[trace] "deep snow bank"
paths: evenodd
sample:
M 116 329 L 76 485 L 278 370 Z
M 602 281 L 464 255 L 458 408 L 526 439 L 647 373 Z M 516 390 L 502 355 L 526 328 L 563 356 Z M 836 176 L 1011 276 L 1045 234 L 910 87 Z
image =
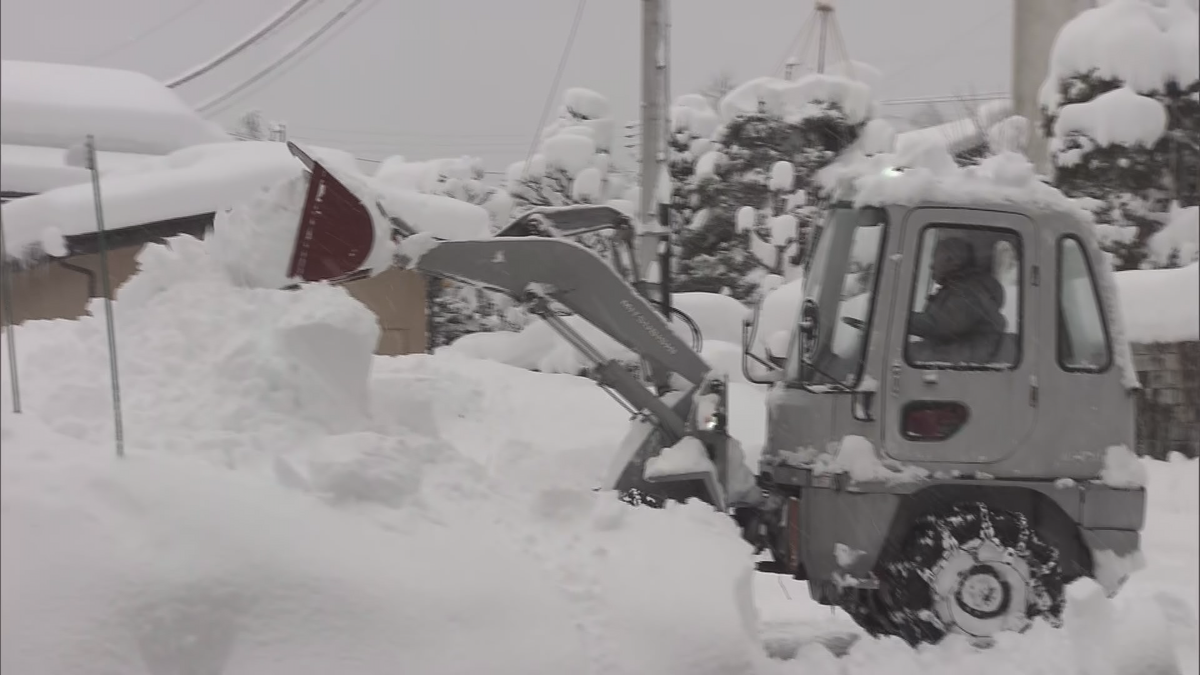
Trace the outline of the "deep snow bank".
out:
M 11 415 L 6 368 L 3 385 L 2 653 L 5 673 L 108 673 L 219 672 L 225 675 L 421 673 L 746 672 L 764 656 L 752 638 L 751 556 L 729 520 L 698 504 L 659 511 L 633 510 L 592 488 L 625 426 L 625 417 L 585 380 L 431 357 L 376 359 L 374 317 L 341 289 L 316 285 L 292 292 L 236 287 L 202 242 L 181 238 L 143 255 L 144 271 L 119 291 L 116 307 L 128 458 L 113 459 L 103 319 L 27 323 L 18 329 L 25 415 Z

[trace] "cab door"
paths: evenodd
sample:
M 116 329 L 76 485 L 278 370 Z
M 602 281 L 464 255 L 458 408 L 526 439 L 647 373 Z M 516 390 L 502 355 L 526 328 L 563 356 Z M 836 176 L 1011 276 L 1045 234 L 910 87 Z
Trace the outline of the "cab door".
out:
M 903 230 L 903 252 L 888 329 L 886 386 L 883 393 L 884 447 L 891 459 L 908 462 L 963 464 L 994 464 L 1010 456 L 1032 430 L 1037 409 L 1036 359 L 1037 314 L 1030 301 L 1038 276 L 1034 222 L 1022 215 L 1008 212 L 950 208 L 916 208 L 908 214 Z M 916 332 L 929 332 L 930 319 L 946 317 L 948 307 L 979 309 L 979 316 L 1003 316 L 1002 329 L 994 322 L 976 322 L 973 331 L 959 340 L 930 341 L 913 335 L 915 313 L 926 313 Z M 946 302 L 946 294 L 931 300 L 933 293 L 942 293 L 933 273 L 933 257 L 940 240 L 959 239 L 945 249 L 959 253 L 955 258 L 939 255 L 965 265 L 945 285 L 960 284 L 954 303 Z M 971 319 L 948 331 L 960 335 Z

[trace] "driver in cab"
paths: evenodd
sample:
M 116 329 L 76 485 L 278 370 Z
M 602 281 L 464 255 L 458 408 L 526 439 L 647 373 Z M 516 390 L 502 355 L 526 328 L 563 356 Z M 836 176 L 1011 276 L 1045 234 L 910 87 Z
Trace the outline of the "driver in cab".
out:
M 909 345 L 911 357 L 915 362 L 952 365 L 965 364 L 986 364 L 994 359 L 999 350 L 1005 327 L 1005 320 L 1001 311 L 1004 299 L 1004 290 L 988 268 L 977 260 L 972 244 L 962 238 L 942 238 L 935 246 L 930 274 L 939 287 L 928 299 L 923 311 L 911 313 L 909 325 L 909 335 L 923 340 Z

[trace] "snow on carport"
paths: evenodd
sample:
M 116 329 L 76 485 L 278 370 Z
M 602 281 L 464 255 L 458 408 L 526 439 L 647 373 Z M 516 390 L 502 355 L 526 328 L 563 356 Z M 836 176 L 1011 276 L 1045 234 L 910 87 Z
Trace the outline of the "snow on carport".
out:
M 1128 340 L 1134 343 L 1163 343 L 1200 340 L 1200 263 L 1194 263 L 1180 268 L 1121 271 L 1115 274 Z
M 75 157 L 68 159 L 69 150 L 55 147 L 2 144 L 0 148 L 0 185 L 5 193 L 37 194 L 65 186 L 89 182 L 90 174 Z M 141 154 L 116 152 L 97 152 L 97 162 L 102 172 L 117 172 L 130 170 L 144 166 L 147 160 L 152 160 L 153 156 Z
M 0 140 L 3 144 L 67 148 L 80 144 L 88 133 L 95 136 L 98 150 L 117 152 L 162 155 L 193 145 L 229 140 L 228 135 L 218 126 L 203 119 L 173 91 L 147 75 L 131 71 L 62 64 L 4 60 L 0 64 Z
M 100 178 L 106 228 L 113 230 L 220 211 L 248 200 L 261 190 L 300 174 L 303 166 L 282 143 L 248 141 L 204 144 L 184 149 L 159 158 L 147 158 L 144 169 L 107 173 Z M 63 237 L 94 232 L 96 228 L 91 182 L 65 187 L 9 202 L 2 206 L 8 256 L 19 257 L 39 248 L 52 255 L 65 254 Z M 319 156 L 342 164 L 355 162 L 353 157 L 340 151 L 313 150 Z

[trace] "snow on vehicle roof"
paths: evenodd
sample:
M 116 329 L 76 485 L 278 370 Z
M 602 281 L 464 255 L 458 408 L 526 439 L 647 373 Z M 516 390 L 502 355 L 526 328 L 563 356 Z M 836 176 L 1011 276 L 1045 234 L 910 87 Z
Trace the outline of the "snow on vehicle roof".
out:
M 61 187 L 88 182 L 91 175 L 81 162 L 67 156 L 72 152 L 62 148 L 2 144 L 0 148 L 0 188 L 5 192 L 28 194 L 35 194 Z M 140 168 L 156 156 L 131 153 L 109 152 L 97 152 L 97 162 L 102 172 L 117 172 Z
M 1090 223 L 1091 215 L 1076 202 L 1040 179 L 1027 157 L 1015 152 L 1002 152 L 988 157 L 975 166 L 959 167 L 941 143 L 930 142 L 923 144 L 910 143 L 899 152 L 873 155 L 848 154 L 819 172 L 818 179 L 830 193 L 852 194 L 855 206 L 901 204 L 929 202 L 980 204 L 1014 204 L 1068 213 Z
M 132 71 L 62 64 L 4 60 L 0 64 L 0 141 L 5 144 L 67 148 L 80 144 L 88 134 L 95 135 L 97 150 L 163 155 L 192 145 L 230 140 L 228 135 L 216 125 L 203 119 L 173 91 L 147 75 Z
M 986 133 L 994 125 L 1012 115 L 1013 105 L 1009 99 L 984 102 L 976 110 L 974 116 L 948 122 L 930 127 L 903 132 L 897 135 L 895 145 L 897 152 L 903 152 L 919 145 L 932 144 L 940 144 L 951 154 L 958 154 L 987 141 Z
M 761 77 L 750 80 L 730 91 L 719 103 L 719 112 L 723 120 L 728 121 L 741 114 L 757 113 L 762 105 L 770 113 L 789 119 L 802 118 L 809 112 L 814 101 L 822 101 L 837 104 L 852 124 L 861 123 L 871 116 L 873 109 L 871 88 L 863 82 L 833 75 L 813 74 L 791 81 L 773 77 Z
M 143 169 L 101 174 L 101 188 L 106 228 L 112 230 L 219 211 L 251 198 L 258 191 L 300 173 L 303 166 L 282 143 L 247 141 L 207 144 L 186 148 L 163 157 L 149 158 Z M 63 237 L 94 232 L 96 227 L 92 187 L 89 182 L 56 189 L 40 194 L 11 201 L 3 205 L 6 254 L 22 258 L 38 248 L 57 255 L 63 250 Z M 325 151 L 319 154 L 336 154 L 341 151 Z M 348 156 L 338 163 L 354 160 Z
M 1040 105 L 1055 109 L 1061 104 L 1058 82 L 1064 78 L 1094 71 L 1095 77 L 1116 79 L 1138 92 L 1160 91 L 1168 81 L 1174 80 L 1185 85 L 1196 80 L 1199 74 L 1200 40 L 1197 12 L 1180 2 L 1168 2 L 1162 8 L 1144 0 L 1114 0 L 1084 11 L 1061 28 L 1052 49 L 1048 74 L 1039 95 Z
M 1134 270 L 1115 273 L 1115 278 L 1128 341 L 1134 343 L 1163 343 L 1200 340 L 1200 263 L 1193 263 L 1183 268 L 1148 270 Z

